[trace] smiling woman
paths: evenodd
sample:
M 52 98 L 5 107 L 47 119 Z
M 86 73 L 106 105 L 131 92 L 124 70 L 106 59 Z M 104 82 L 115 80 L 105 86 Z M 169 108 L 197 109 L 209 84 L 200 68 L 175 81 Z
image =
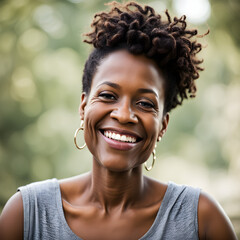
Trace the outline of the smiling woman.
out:
M 93 44 L 94 48 L 85 65 L 83 79 L 83 90 L 79 112 L 83 123 L 76 133 L 83 129 L 86 144 L 92 155 L 93 166 L 91 172 L 71 178 L 60 180 L 53 179 L 24 186 L 8 201 L 1 215 L 0 226 L 1 239 L 73 239 L 100 240 L 173 239 L 237 239 L 228 218 L 218 205 L 199 189 L 173 183 L 162 183 L 142 175 L 142 166 L 152 153 L 155 160 L 155 145 L 165 134 L 169 120 L 169 112 L 189 97 L 194 97 L 196 92 L 195 81 L 199 75 L 201 61 L 196 56 L 202 47 L 193 37 L 198 35 L 196 30 L 188 30 L 185 17 L 172 19 L 166 10 L 166 22 L 149 6 L 141 6 L 134 2 L 120 4 L 113 2 L 110 11 L 96 14 L 92 23 L 93 31 L 89 33 L 86 42 Z M 146 167 L 147 171 L 152 167 Z

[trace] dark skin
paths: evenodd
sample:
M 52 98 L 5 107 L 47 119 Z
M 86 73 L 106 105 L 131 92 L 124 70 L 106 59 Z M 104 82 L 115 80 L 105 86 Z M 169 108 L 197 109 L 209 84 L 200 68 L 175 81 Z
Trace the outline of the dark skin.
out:
M 149 178 L 142 175 L 142 165 L 148 158 L 153 150 L 158 137 L 162 137 L 166 131 L 169 119 L 169 114 L 163 115 L 164 97 L 164 78 L 160 71 L 152 61 L 142 56 L 134 56 L 123 50 L 109 54 L 101 63 L 93 79 L 90 94 L 83 93 L 80 108 L 80 115 L 85 123 L 85 140 L 88 147 L 93 156 L 93 166 L 92 171 L 86 174 L 60 181 L 63 207 L 66 220 L 73 232 L 82 239 L 91 240 L 95 239 L 114 240 L 126 239 L 135 240 L 143 236 L 149 229 L 153 223 L 167 189 L 167 185 Z M 215 201 L 214 201 L 204 193 L 200 193 L 198 211 L 199 239 L 228 240 L 237 239 L 228 218 Z M 1 239 L 23 239 L 23 207 L 21 193 L 17 192 L 8 202 L 1 215 L 0 226 Z M 115 140 L 107 140 L 104 134 L 108 131 L 124 134 L 133 137 L 133 144 L 122 144 Z

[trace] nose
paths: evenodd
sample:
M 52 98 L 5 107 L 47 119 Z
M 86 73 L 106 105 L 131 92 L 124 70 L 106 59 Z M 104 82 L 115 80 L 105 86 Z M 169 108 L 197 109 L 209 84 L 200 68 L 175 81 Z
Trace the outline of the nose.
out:
M 133 110 L 130 103 L 126 100 L 118 103 L 117 107 L 111 112 L 110 116 L 115 119 L 119 121 L 119 122 L 123 124 L 130 123 L 137 123 L 138 121 L 138 119 Z

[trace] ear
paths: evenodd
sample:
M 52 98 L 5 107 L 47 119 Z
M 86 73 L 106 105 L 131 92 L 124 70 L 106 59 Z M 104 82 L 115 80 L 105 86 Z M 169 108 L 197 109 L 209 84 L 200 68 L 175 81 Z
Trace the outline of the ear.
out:
M 85 107 L 87 103 L 87 95 L 84 91 L 81 96 L 81 102 L 79 108 L 80 119 L 83 120 L 84 120 L 84 113 Z
M 167 113 L 163 116 L 162 120 L 162 124 L 161 128 L 159 132 L 158 139 L 159 142 L 162 137 L 163 137 L 167 130 L 167 128 L 169 121 L 169 113 Z

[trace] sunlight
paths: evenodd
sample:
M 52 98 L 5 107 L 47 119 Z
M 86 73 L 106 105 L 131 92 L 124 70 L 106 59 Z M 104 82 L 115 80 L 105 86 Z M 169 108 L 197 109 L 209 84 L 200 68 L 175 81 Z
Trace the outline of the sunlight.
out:
M 207 20 L 210 16 L 211 12 L 211 8 L 210 4 L 208 0 L 173 0 L 173 6 L 176 11 L 179 15 L 185 15 L 187 16 L 187 20 L 195 24 L 201 24 L 207 21 Z

